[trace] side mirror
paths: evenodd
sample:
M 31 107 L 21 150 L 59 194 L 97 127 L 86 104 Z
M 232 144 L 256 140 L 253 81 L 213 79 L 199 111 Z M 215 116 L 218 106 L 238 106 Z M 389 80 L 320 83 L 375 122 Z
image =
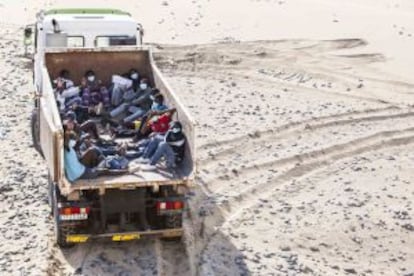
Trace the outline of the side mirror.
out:
M 27 26 L 24 30 L 24 45 L 27 46 L 31 45 L 32 43 L 32 39 L 33 31 L 32 27 Z
M 32 40 L 33 34 L 33 30 L 34 26 L 33 25 L 29 25 L 25 27 L 24 32 L 24 37 L 23 42 L 25 49 L 25 54 L 23 55 L 27 56 L 29 55 L 28 51 L 29 45 L 30 47 L 33 43 L 33 38 Z
M 143 27 L 139 22 L 137 25 L 137 29 L 142 37 L 143 35 L 144 37 L 144 31 Z
M 141 24 L 139 22 L 137 25 L 137 30 L 139 31 L 140 37 L 140 44 L 142 45 L 143 42 L 144 30 Z

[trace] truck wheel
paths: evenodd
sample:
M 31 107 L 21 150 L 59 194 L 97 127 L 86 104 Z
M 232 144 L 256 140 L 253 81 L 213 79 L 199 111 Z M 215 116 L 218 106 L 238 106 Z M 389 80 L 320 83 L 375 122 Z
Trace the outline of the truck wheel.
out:
M 31 117 L 31 129 L 32 139 L 33 145 L 36 151 L 38 151 L 41 156 L 44 157 L 39 141 L 40 141 L 40 128 L 39 124 L 38 115 L 36 111 L 33 111 Z
M 48 174 L 48 203 L 50 210 L 50 215 L 53 215 L 54 209 L 53 198 L 53 194 L 54 184 L 52 180 L 51 179 L 50 174 Z
M 67 243 L 66 240 L 67 236 L 75 233 L 75 231 L 74 227 L 70 226 L 61 226 L 57 225 L 57 227 L 60 229 L 57 229 L 58 233 L 56 235 L 56 242 L 60 248 L 70 248 L 74 246 L 76 244 L 71 243 Z
M 66 239 L 68 235 L 76 233 L 75 232 L 75 227 L 62 225 L 59 220 L 58 207 L 58 200 L 57 200 L 60 196 L 57 185 L 53 185 L 52 200 L 53 212 L 54 222 L 55 238 L 57 245 L 62 248 L 69 248 L 74 246 L 74 244 L 68 243 L 67 243 Z
M 182 214 L 179 214 L 175 215 L 165 216 L 165 227 L 169 229 L 180 228 L 182 227 Z M 166 237 L 160 238 L 164 241 L 169 242 L 181 242 L 182 237 L 181 236 L 179 237 Z

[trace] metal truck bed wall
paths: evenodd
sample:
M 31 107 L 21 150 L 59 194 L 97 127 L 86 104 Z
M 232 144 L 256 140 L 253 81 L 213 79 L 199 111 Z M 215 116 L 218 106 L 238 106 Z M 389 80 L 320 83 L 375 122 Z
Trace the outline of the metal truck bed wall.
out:
M 139 47 L 124 47 L 105 49 L 48 49 L 45 55 L 45 65 L 49 73 L 50 79 L 42 81 L 44 86 L 46 81 L 50 84 L 50 80 L 56 78 L 62 69 L 70 70 L 71 78 L 78 86 L 86 70 L 94 70 L 98 79 L 102 80 L 105 85 L 110 85 L 112 74 L 122 74 L 127 72 L 132 68 L 136 68 L 142 77 L 147 77 L 153 86 L 157 87 L 163 94 L 167 105 L 177 108 L 176 117 L 183 125 L 183 129 L 187 138 L 187 144 L 185 158 L 182 165 L 181 174 L 183 184 L 190 184 L 194 176 L 194 157 L 195 153 L 194 138 L 194 122 L 178 97 L 163 78 L 152 57 L 150 50 Z M 72 190 L 98 187 L 103 188 L 108 180 L 100 177 L 92 181 L 93 185 L 86 180 L 82 180 L 74 185 L 70 185 L 62 172 L 63 166 L 59 162 L 63 162 L 63 143 L 61 134 L 61 124 L 59 121 L 60 134 L 55 134 L 56 138 L 53 144 L 57 152 L 51 158 L 56 162 L 53 166 L 48 162 L 49 169 L 54 180 L 61 184 L 61 192 L 68 195 Z M 115 178 L 111 176 L 110 183 L 117 183 L 118 189 L 125 181 L 125 185 L 131 185 L 131 179 L 134 179 L 136 186 L 148 186 L 151 180 L 120 176 Z M 48 101 L 50 105 L 57 105 L 50 87 L 44 87 L 42 88 L 49 90 L 48 96 L 42 101 Z M 49 136 L 51 131 L 47 135 L 43 127 L 41 127 L 41 137 Z M 170 182 L 173 180 L 167 178 L 165 182 Z M 112 185 L 108 185 L 108 188 L 116 188 Z M 159 180 L 154 183 L 159 185 Z M 51 150 L 51 144 L 47 150 Z M 56 107 L 52 108 L 57 111 Z
M 63 131 L 61 122 L 57 108 L 55 99 L 49 78 L 48 73 L 46 68 L 42 68 L 42 96 L 39 100 L 39 116 L 40 138 L 40 144 L 48 169 L 51 180 L 56 181 L 62 177 L 63 165 Z
M 133 50 L 120 52 L 97 50 L 72 50 L 68 49 L 64 52 L 50 52 L 46 53 L 45 58 L 46 66 L 49 72 L 50 77 L 52 80 L 58 77 L 61 70 L 64 69 L 68 69 L 71 74 L 71 79 L 78 85 L 87 70 L 94 70 L 98 79 L 102 80 L 106 86 L 110 85 L 112 74 L 119 74 L 127 73 L 132 68 L 136 68 L 140 74 L 140 76 L 149 78 L 152 84 L 154 83 L 152 66 L 150 65 L 149 50 Z

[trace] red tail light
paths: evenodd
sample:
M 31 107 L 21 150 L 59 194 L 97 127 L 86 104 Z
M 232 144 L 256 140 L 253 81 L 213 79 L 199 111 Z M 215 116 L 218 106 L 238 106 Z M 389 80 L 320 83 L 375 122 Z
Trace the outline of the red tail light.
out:
M 62 215 L 82 214 L 89 214 L 90 210 L 90 207 L 64 207 L 59 210 L 59 213 Z
M 169 201 L 165 202 L 157 202 L 157 206 L 156 204 L 157 210 L 172 210 L 183 209 L 184 203 L 181 201 Z
M 175 201 L 174 204 L 174 209 L 182 209 L 183 207 L 183 202 L 179 201 Z
M 169 210 L 173 209 L 173 202 L 166 202 L 166 208 Z

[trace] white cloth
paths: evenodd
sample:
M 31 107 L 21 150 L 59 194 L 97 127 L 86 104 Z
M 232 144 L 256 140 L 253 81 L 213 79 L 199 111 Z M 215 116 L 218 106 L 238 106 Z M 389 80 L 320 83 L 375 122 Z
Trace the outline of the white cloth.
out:
M 123 89 L 127 89 L 131 88 L 133 83 L 130 79 L 122 77 L 118 75 L 113 75 L 112 78 L 112 83 L 116 84 L 114 85 L 118 85 Z
M 72 87 L 65 89 L 61 94 L 61 96 L 65 98 L 65 99 L 68 98 L 76 96 L 78 96 L 80 92 L 80 88 L 78 87 Z

